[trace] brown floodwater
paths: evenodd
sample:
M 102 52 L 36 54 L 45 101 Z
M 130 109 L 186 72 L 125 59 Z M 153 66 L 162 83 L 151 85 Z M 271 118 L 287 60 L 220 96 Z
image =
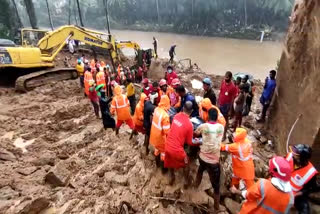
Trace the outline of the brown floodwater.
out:
M 158 53 L 160 57 L 170 58 L 168 52 L 171 45 L 176 44 L 176 60 L 191 58 L 193 63 L 197 63 L 202 70 L 208 73 L 222 75 L 229 70 L 234 73 L 243 72 L 251 74 L 258 79 L 264 79 L 268 74 L 268 70 L 275 69 L 277 62 L 280 58 L 283 46 L 282 42 L 267 41 L 260 43 L 259 41 L 222 38 L 184 35 L 171 33 L 149 32 L 122 30 L 112 30 L 112 34 L 115 35 L 118 40 L 129 40 L 136 41 L 143 48 L 153 48 L 152 41 L 154 35 L 158 40 Z

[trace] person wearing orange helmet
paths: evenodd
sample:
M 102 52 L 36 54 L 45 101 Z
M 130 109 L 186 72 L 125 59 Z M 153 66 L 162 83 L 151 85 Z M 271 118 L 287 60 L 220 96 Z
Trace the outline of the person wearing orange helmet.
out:
M 88 96 L 89 96 L 89 89 L 90 87 L 89 82 L 94 81 L 92 71 L 90 67 L 89 66 L 88 70 L 85 71 L 84 76 L 84 81 L 85 95 Z
M 150 143 L 154 148 L 155 149 L 154 154 L 156 156 L 156 160 L 157 166 L 160 166 L 161 160 L 163 161 L 165 156 L 165 144 L 167 136 L 170 130 L 170 119 L 168 113 L 168 111 L 170 107 L 170 102 L 168 97 L 166 96 L 162 96 L 159 104 L 157 108 L 155 108 L 152 121 L 150 137 Z M 162 169 L 164 170 L 163 166 Z
M 233 175 L 231 183 L 231 186 L 234 186 L 238 187 L 241 179 L 244 180 L 246 187 L 249 188 L 254 184 L 255 171 L 254 168 L 253 158 L 252 156 L 253 150 L 251 142 L 247 138 L 247 131 L 243 128 L 237 128 L 234 137 L 234 143 L 230 144 L 221 144 L 221 151 L 225 151 L 232 154 L 232 161 Z
M 117 136 L 120 128 L 123 123 L 125 123 L 132 129 L 134 129 L 134 125 L 133 121 L 131 117 L 130 110 L 130 106 L 129 101 L 126 95 L 122 94 L 122 90 L 120 86 L 118 85 L 116 85 L 114 89 L 114 96 L 111 104 L 110 111 L 110 112 L 113 116 L 116 112 L 117 116 L 117 122 L 115 131 Z
M 226 123 L 225 119 L 221 112 L 219 108 L 212 104 L 209 98 L 206 98 L 202 100 L 199 105 L 199 114 L 201 118 L 204 122 L 207 122 L 208 120 L 208 111 L 212 108 L 216 109 L 218 113 L 218 117 L 217 122 L 225 127 Z
M 167 82 L 165 79 L 161 79 L 159 82 L 160 90 L 160 96 L 164 95 L 168 95 L 167 92 L 168 87 Z
M 290 185 L 291 169 L 289 162 L 285 158 L 277 156 L 269 160 L 269 171 L 272 177 L 269 180 L 265 179 L 261 179 L 251 187 L 247 190 L 243 191 L 238 190 L 234 186 L 230 189 L 232 193 L 241 194 L 246 200 L 242 206 L 239 214 L 272 214 L 281 213 L 286 214 L 290 213 L 290 210 L 293 205 L 294 199 L 292 189 Z
M 147 97 L 144 93 L 141 93 L 140 100 L 137 105 L 136 105 L 134 114 L 133 119 L 134 124 L 135 126 L 131 134 L 130 139 L 132 138 L 134 134 L 137 135 L 138 133 L 139 132 L 144 134 L 145 132 L 143 125 L 144 117 L 144 104 Z

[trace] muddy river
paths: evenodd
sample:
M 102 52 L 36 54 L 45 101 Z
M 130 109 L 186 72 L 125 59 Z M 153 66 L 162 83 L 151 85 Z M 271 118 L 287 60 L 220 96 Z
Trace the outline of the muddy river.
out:
M 218 74 L 223 75 L 228 70 L 232 71 L 233 73 L 244 72 L 251 74 L 258 79 L 264 79 L 268 72 L 270 70 L 275 68 L 281 54 L 283 45 L 281 42 L 272 42 L 268 41 L 261 43 L 258 41 L 220 38 L 212 37 L 205 37 L 175 34 L 171 33 L 148 32 L 119 30 L 112 30 L 112 34 L 114 34 L 118 40 L 127 40 L 129 39 L 137 42 L 144 48 L 152 48 L 153 36 L 155 36 L 158 40 L 158 52 L 159 56 L 169 58 L 168 51 L 172 44 L 176 44 L 176 60 L 191 58 L 193 63 L 197 63 L 203 71 L 213 74 Z

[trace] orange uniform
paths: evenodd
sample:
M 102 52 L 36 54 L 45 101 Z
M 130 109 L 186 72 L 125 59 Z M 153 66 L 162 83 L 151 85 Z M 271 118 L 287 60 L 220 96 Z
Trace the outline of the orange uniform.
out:
M 150 142 L 159 152 L 164 154 L 165 150 L 165 143 L 168 132 L 169 134 L 170 126 L 170 120 L 169 116 L 167 112 L 169 110 L 170 106 L 170 102 L 168 96 L 162 96 L 157 108 L 154 111 L 153 119 L 151 128 L 150 141 Z
M 132 130 L 134 127 L 134 125 L 131 117 L 130 110 L 130 106 L 129 101 L 126 95 L 122 94 L 122 90 L 120 86 L 118 84 L 114 89 L 114 96 L 111 105 L 110 110 L 111 114 L 117 114 L 117 123 L 116 127 L 118 128 L 123 124 L 121 123 L 126 122 Z
M 255 174 L 254 165 L 252 157 L 253 150 L 252 147 L 251 142 L 248 141 L 246 137 L 247 136 L 247 132 L 245 129 L 241 128 L 237 128 L 236 130 L 236 134 L 234 138 L 235 143 L 229 144 L 221 144 L 221 151 L 226 151 L 232 154 L 232 158 L 233 176 L 232 180 L 231 185 L 238 186 L 239 184 L 240 178 L 244 180 L 246 184 L 247 189 L 248 188 L 254 184 L 254 180 Z
M 294 202 L 294 198 L 292 192 L 284 192 L 279 190 L 272 184 L 270 180 L 262 179 L 249 188 L 246 194 L 246 202 L 243 204 L 239 214 L 275 214 L 279 213 L 288 214 Z
M 139 103 L 136 105 L 135 112 L 133 118 L 133 119 L 135 126 L 135 130 L 142 132 L 143 128 L 144 111 L 144 103 L 146 98 L 147 98 L 146 94 L 142 93 L 141 94 Z
M 294 193 L 295 194 L 301 190 L 305 184 L 309 182 L 318 172 L 312 164 L 312 163 L 309 162 L 307 166 L 301 168 L 295 169 L 293 158 L 293 153 L 291 152 L 287 154 L 286 159 L 288 161 L 289 161 L 292 171 L 291 177 L 290 181 L 291 187 Z
M 225 127 L 226 123 L 226 121 L 219 108 L 212 104 L 209 98 L 206 98 L 202 100 L 199 107 L 199 113 L 201 118 L 206 122 L 208 121 L 208 113 L 209 109 L 213 108 L 217 110 L 218 114 L 218 117 L 217 122 Z
M 90 71 L 86 71 L 84 75 L 84 79 L 85 93 L 88 97 L 89 93 L 89 89 L 90 87 L 89 82 L 95 81 L 93 80 L 93 76 L 91 72 Z
M 99 71 L 96 76 L 96 81 L 97 85 L 104 84 L 106 85 L 105 76 L 104 72 L 103 71 Z

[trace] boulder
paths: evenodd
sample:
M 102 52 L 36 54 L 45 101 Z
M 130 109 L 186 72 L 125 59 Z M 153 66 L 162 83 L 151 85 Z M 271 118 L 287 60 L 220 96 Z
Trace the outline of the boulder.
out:
M 35 199 L 24 204 L 24 206 L 16 213 L 21 214 L 36 214 L 40 213 L 40 212 L 48 207 L 50 203 L 48 199 L 43 197 L 41 197 L 36 199 Z
M 37 169 L 38 171 L 38 168 L 34 166 L 30 166 L 32 167 L 22 168 L 18 169 L 17 171 L 18 173 L 26 176 L 31 174 L 34 173 Z
M 128 186 L 128 176 L 126 175 L 119 175 L 112 171 L 108 172 L 106 172 L 104 176 L 107 182 L 120 185 L 124 186 Z
M 16 159 L 15 155 L 12 153 L 6 150 L 7 149 L 0 148 L 0 160 L 7 161 L 15 161 Z
M 20 195 L 19 192 L 14 191 L 10 186 L 6 186 L 0 189 L 0 200 L 9 200 L 13 198 L 18 197 Z
M 70 172 L 62 162 L 61 162 L 53 168 L 45 177 L 45 182 L 49 184 L 53 187 L 66 186 L 70 180 L 71 174 Z
M 241 204 L 229 198 L 225 198 L 224 201 L 226 207 L 229 211 L 232 214 L 238 214 L 241 208 Z

